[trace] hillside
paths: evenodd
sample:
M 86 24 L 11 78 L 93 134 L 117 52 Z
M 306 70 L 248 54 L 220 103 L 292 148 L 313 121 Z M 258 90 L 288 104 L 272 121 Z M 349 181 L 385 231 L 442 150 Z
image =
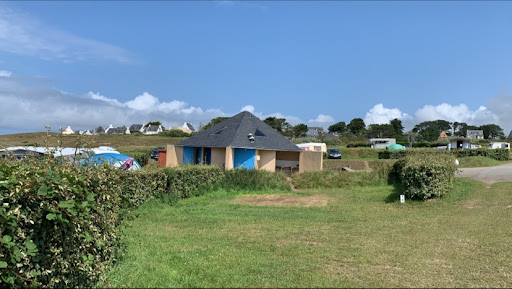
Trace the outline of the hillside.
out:
M 186 138 L 175 138 L 166 136 L 134 134 L 130 135 L 95 135 L 91 136 L 79 135 L 61 135 L 57 133 L 50 133 L 48 138 L 45 132 L 39 132 L 35 133 L 24 133 L 18 134 L 0 135 L 0 147 L 19 146 L 46 146 L 47 140 L 50 146 L 59 146 L 59 142 L 61 142 L 63 147 L 75 147 L 77 142 L 85 147 L 110 146 L 116 148 L 120 147 L 143 146 L 154 146 L 154 147 L 177 143 Z

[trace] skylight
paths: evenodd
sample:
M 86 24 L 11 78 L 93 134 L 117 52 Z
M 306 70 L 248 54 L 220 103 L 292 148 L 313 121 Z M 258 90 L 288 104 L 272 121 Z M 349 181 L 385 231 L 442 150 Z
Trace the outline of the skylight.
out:
M 258 129 L 257 128 L 254 134 L 256 136 L 263 137 L 267 136 L 265 134 Z

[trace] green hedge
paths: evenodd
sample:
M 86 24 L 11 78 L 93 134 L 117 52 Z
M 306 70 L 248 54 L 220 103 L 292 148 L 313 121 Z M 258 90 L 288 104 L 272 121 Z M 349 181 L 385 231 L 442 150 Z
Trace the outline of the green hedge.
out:
M 380 151 L 378 154 L 379 159 L 398 159 L 402 158 L 406 156 L 417 155 L 423 155 L 427 153 L 431 155 L 437 155 L 442 156 L 451 155 L 457 157 L 483 156 L 498 160 L 509 160 L 509 151 L 505 149 L 480 149 L 458 150 L 446 150 L 424 149 L 410 149 L 408 150 L 400 150 L 392 151 L 388 150 Z
M 224 177 L 223 171 L 215 166 L 205 167 L 201 166 L 167 169 L 158 169 L 138 171 L 124 171 L 108 166 L 78 168 L 67 165 L 58 165 L 51 161 L 26 160 L 20 161 L 2 159 L 0 163 L 0 243 L 0 287 L 90 287 L 94 285 L 102 273 L 115 261 L 118 254 L 120 232 L 119 225 L 127 210 L 135 207 L 153 198 L 158 197 L 174 202 L 179 198 L 202 194 L 215 187 Z
M 265 190 L 290 190 L 290 185 L 286 178 L 285 174 L 281 172 L 272 172 L 261 170 L 235 169 L 237 170 L 229 170 L 225 171 L 225 178 L 221 185 L 225 190 L 244 190 L 248 191 Z
M 391 173 L 391 178 L 399 182 L 402 188 L 406 198 L 424 200 L 426 199 L 440 197 L 449 193 L 453 187 L 456 169 L 453 155 L 449 154 L 445 155 L 437 154 L 417 154 L 404 157 L 396 162 Z

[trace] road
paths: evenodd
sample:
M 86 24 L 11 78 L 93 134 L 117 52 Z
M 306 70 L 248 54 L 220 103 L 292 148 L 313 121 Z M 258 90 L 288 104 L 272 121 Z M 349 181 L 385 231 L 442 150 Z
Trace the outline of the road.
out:
M 512 162 L 503 165 L 491 167 L 464 168 L 459 168 L 456 173 L 456 177 L 461 177 L 474 179 L 488 184 L 492 184 L 498 182 L 512 182 Z

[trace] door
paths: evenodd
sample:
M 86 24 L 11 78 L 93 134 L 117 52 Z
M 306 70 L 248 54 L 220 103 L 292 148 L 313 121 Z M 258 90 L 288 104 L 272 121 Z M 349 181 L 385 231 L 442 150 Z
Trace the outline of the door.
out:
M 254 149 L 247 149 L 235 148 L 234 161 L 234 168 L 236 169 L 238 168 L 255 169 L 255 158 L 256 150 Z
M 211 148 L 204 148 L 204 156 L 203 163 L 209 165 L 211 164 Z

